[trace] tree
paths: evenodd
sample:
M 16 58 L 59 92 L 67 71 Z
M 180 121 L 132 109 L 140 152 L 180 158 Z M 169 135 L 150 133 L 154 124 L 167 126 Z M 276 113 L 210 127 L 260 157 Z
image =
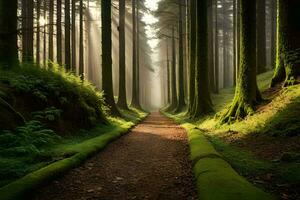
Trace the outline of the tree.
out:
M 17 38 L 17 0 L 0 0 L 0 67 L 2 67 L 9 68 L 18 64 L 18 59 Z
M 65 65 L 67 70 L 70 70 L 71 68 L 71 58 L 70 60 L 71 52 L 70 34 L 70 0 L 65 0 Z
M 50 0 L 49 3 L 49 38 L 48 43 L 49 41 L 49 47 L 48 51 L 49 55 L 49 60 L 52 61 L 53 61 L 53 38 L 54 32 L 53 34 L 54 28 L 54 4 L 53 0 Z M 51 67 L 51 64 L 48 65 Z
M 117 104 L 120 108 L 128 110 L 127 100 L 126 93 L 126 68 L 125 45 L 126 47 L 125 38 L 125 17 L 126 1 L 124 0 L 119 0 L 119 91 L 118 102 Z
M 33 62 L 33 19 L 34 21 L 33 14 L 33 0 L 22 0 L 22 61 L 25 62 Z
M 178 94 L 178 101 L 177 103 L 175 112 L 181 112 L 184 108 L 186 104 L 185 105 L 184 90 L 184 56 L 183 49 L 184 51 L 183 44 L 183 23 L 182 4 L 182 0 L 179 0 L 178 4 L 179 14 L 179 42 L 179 57 L 178 76 L 178 85 L 179 89 Z
M 197 3 L 197 42 L 197 58 L 195 84 L 195 94 L 193 116 L 195 118 L 197 118 L 208 113 L 212 111 L 212 103 L 210 97 L 209 85 L 208 74 L 208 38 L 207 31 L 208 33 L 207 8 L 207 0 L 198 0 Z
M 75 71 L 76 69 L 76 58 L 77 60 L 76 52 L 77 48 L 76 47 L 76 1 L 78 0 L 71 0 L 72 4 L 71 2 L 71 8 L 72 12 L 71 17 L 71 26 L 72 32 L 71 36 L 72 46 L 72 70 Z
M 80 0 L 79 11 L 80 12 L 79 27 L 80 32 L 79 35 L 79 75 L 82 81 L 83 79 L 84 81 L 84 46 L 83 42 L 84 38 L 83 31 L 83 11 L 84 7 L 83 4 L 83 0 Z M 73 67 L 75 67 L 74 65 Z
M 57 63 L 60 65 L 62 65 L 62 25 L 61 21 L 62 14 L 61 9 L 62 11 L 62 0 L 57 0 L 57 17 L 56 21 L 57 33 L 56 47 L 57 51 Z
M 119 116 L 120 114 L 116 106 L 114 98 L 113 90 L 112 69 L 112 38 L 111 17 L 111 0 L 101 0 L 101 9 L 102 31 L 102 87 L 103 87 L 105 103 L 110 107 L 110 110 L 112 115 Z
M 189 53 L 190 51 L 189 66 L 190 70 L 189 77 L 189 108 L 188 110 L 191 115 L 194 105 L 195 89 L 195 74 L 196 54 L 196 30 L 197 32 L 196 21 L 197 11 L 196 4 L 197 0 L 191 0 L 190 3 L 190 48 Z
M 137 57 L 139 56 L 137 55 L 139 50 L 137 44 L 137 34 L 139 34 L 137 30 L 137 21 L 136 0 L 132 0 L 132 34 L 133 40 L 132 38 L 133 46 L 133 50 L 132 54 L 133 58 L 132 57 L 133 62 L 132 67 L 132 97 L 131 106 L 133 107 L 140 108 L 140 106 L 138 98 L 139 93 L 138 90 L 138 65 L 139 65 Z
M 257 3 L 257 47 L 257 70 L 258 74 L 260 74 L 266 71 L 266 0 L 258 0 Z
M 297 78 L 300 74 L 300 38 L 299 40 L 300 28 L 299 22 L 300 18 L 300 14 L 298 9 L 300 5 L 300 1 L 296 0 L 288 0 L 290 1 L 282 0 L 278 0 L 277 38 L 278 38 L 277 44 L 276 67 L 273 79 L 272 80 L 271 86 L 274 86 L 280 82 L 285 81 L 284 86 L 292 85 L 296 82 Z
M 171 94 L 172 98 L 171 99 L 171 103 L 168 109 L 166 110 L 170 111 L 174 111 L 172 110 L 175 109 L 178 103 L 177 87 L 176 74 L 176 49 L 175 32 L 175 27 L 173 27 L 172 30 L 172 62 L 171 79 L 172 87 L 171 90 Z
M 215 88 L 214 92 L 217 93 L 219 93 L 219 37 L 218 16 L 218 0 L 214 0 L 215 14 L 215 50 L 214 54 L 215 64 L 214 62 L 215 67 L 214 72 L 215 70 Z
M 257 72 L 256 67 L 256 0 L 248 1 L 250 0 L 240 0 L 240 39 L 241 37 L 240 46 L 240 63 L 238 80 L 236 88 L 235 96 L 231 105 L 229 109 L 225 112 L 221 118 L 221 123 L 229 123 L 233 121 L 241 119 L 254 112 L 254 105 L 258 103 L 261 100 L 260 93 L 257 86 L 256 77 Z
M 36 62 L 39 66 L 40 62 L 40 23 L 41 7 L 41 0 L 37 0 L 36 10 L 37 14 L 37 20 L 36 37 Z

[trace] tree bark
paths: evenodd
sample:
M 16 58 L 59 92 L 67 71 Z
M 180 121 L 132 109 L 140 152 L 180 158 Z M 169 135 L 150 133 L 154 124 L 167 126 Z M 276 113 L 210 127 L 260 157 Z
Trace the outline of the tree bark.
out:
M 72 12 L 71 17 L 71 26 L 72 32 L 71 36 L 72 46 L 72 70 L 75 71 L 76 71 L 76 66 L 77 62 L 76 61 L 77 57 L 76 53 L 77 49 L 76 46 L 77 48 L 76 41 L 76 1 L 78 0 L 71 0 L 72 4 L 71 2 L 71 8 Z
M 62 13 L 61 11 L 62 7 L 62 0 L 57 0 L 57 19 L 56 21 L 57 25 L 56 23 L 57 31 L 57 39 L 56 43 L 57 55 L 57 63 L 60 65 L 62 65 L 62 25 L 61 21 Z
M 124 0 L 119 0 L 119 49 L 119 91 L 118 102 L 117 104 L 119 108 L 128 110 L 126 91 L 126 50 L 125 23 L 126 9 L 126 1 Z
M 300 1 L 296 0 L 278 0 L 278 5 L 277 38 L 278 38 L 277 45 L 276 67 L 275 71 L 271 86 L 274 86 L 279 83 L 285 79 L 284 86 L 292 85 L 297 83 L 297 78 L 300 74 L 300 37 L 299 39 L 300 29 L 299 21 L 300 19 L 300 14 L 298 9 L 300 5 Z
M 116 106 L 114 98 L 113 90 L 112 69 L 112 37 L 111 16 L 111 0 L 101 0 L 101 9 L 102 31 L 102 85 L 104 93 L 104 97 L 106 105 L 109 106 L 112 115 L 116 116 L 120 116 L 120 114 Z
M 195 90 L 195 73 L 196 55 L 196 43 L 197 37 L 196 39 L 197 33 L 196 34 L 197 28 L 197 23 L 196 25 L 197 17 L 197 10 L 196 6 L 197 0 L 191 0 L 190 3 L 190 50 L 189 66 L 190 70 L 189 77 L 189 114 L 191 114 L 193 110 L 194 106 Z
M 33 0 L 22 0 L 22 61 L 25 62 L 33 62 L 33 19 Z
M 256 0 L 248 1 L 250 0 L 240 0 L 241 5 L 240 20 L 241 27 L 240 34 L 241 41 L 240 56 L 241 56 L 239 74 L 238 80 L 236 88 L 235 96 L 231 105 L 227 112 L 225 112 L 221 118 L 221 123 L 230 123 L 237 120 L 242 119 L 248 115 L 254 112 L 254 105 L 258 103 L 261 99 L 260 97 L 260 93 L 257 86 L 256 77 L 257 72 L 256 67 Z
M 84 78 L 84 41 L 83 24 L 83 8 L 84 10 L 83 4 L 83 0 L 80 0 L 79 11 L 80 12 L 79 27 L 80 32 L 79 35 L 79 75 L 82 81 L 83 79 L 84 81 L 85 76 Z
M 9 68 L 13 67 L 14 66 L 19 64 L 18 59 L 17 38 L 17 0 L 0 0 L 0 67 Z
M 258 74 L 264 73 L 266 70 L 266 0 L 258 0 L 257 3 L 257 47 L 257 70 Z
M 215 93 L 218 94 L 219 92 L 219 37 L 218 16 L 218 0 L 216 0 L 214 1 L 215 11 L 215 50 L 214 54 L 215 60 L 215 70 L 214 68 L 215 74 Z
M 53 38 L 54 32 L 53 34 L 54 26 L 54 2 L 55 1 L 51 0 L 49 2 L 49 36 L 48 43 L 49 41 L 48 54 L 49 52 L 48 58 L 50 62 L 49 65 L 49 67 L 53 67 L 52 66 L 51 62 L 53 62 Z
M 70 0 L 65 0 L 65 65 L 67 70 L 71 70 L 71 58 L 70 60 L 71 55 L 71 51 L 70 34 Z
M 179 91 L 178 96 L 178 100 L 175 112 L 179 112 L 183 111 L 184 108 L 186 104 L 185 105 L 184 88 L 184 54 L 183 49 L 184 51 L 183 44 L 183 21 L 182 4 L 182 0 L 179 0 L 179 6 L 178 4 L 179 14 L 179 58 L 178 77 L 178 86 Z
M 207 13 L 207 0 L 197 0 L 197 28 L 198 26 L 197 33 L 197 58 L 195 87 L 195 103 L 194 108 L 193 118 L 197 118 L 208 113 L 212 111 L 212 103 L 210 97 L 209 85 L 208 74 L 208 38 L 207 34 L 208 30 Z

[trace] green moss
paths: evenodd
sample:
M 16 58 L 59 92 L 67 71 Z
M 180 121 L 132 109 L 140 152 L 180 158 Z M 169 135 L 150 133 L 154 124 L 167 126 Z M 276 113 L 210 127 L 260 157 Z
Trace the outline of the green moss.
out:
M 135 110 L 126 111 L 127 120 L 119 118 L 109 118 L 111 125 L 107 126 L 99 126 L 89 131 L 82 131 L 81 134 L 66 138 L 62 138 L 60 143 L 51 145 L 43 149 L 44 153 L 43 152 L 44 157 L 50 156 L 51 162 L 39 162 L 26 166 L 22 160 L 10 159 L 12 160 L 5 160 L 0 157 L 0 166 L 2 162 L 8 164 L 8 165 L 5 169 L 11 168 L 14 175 L 18 169 L 20 173 L 15 179 L 31 171 L 34 171 L 26 175 L 20 179 L 5 186 L 0 189 L 0 195 L 3 200 L 10 200 L 22 199 L 34 189 L 46 182 L 53 179 L 71 169 L 79 165 L 89 157 L 103 149 L 107 144 L 121 136 L 125 133 L 139 121 L 146 117 L 147 113 Z M 0 182 L 6 184 L 14 179 Z M 25 167 L 27 170 L 20 171 L 20 169 Z M 31 158 L 36 161 L 36 157 Z M 26 159 L 30 161 L 30 158 Z
M 206 138 L 201 130 L 195 127 L 195 125 L 186 122 L 179 117 L 184 115 L 177 115 L 175 116 L 164 113 L 166 115 L 174 119 L 179 123 L 187 130 L 188 134 L 191 154 L 191 158 L 194 168 L 194 173 L 196 178 L 199 198 L 204 200 L 208 199 L 213 200 L 237 200 L 244 199 L 249 200 L 270 199 L 274 199 L 274 197 L 249 183 L 246 179 L 242 177 L 228 164 L 220 153 L 216 151 L 212 145 Z

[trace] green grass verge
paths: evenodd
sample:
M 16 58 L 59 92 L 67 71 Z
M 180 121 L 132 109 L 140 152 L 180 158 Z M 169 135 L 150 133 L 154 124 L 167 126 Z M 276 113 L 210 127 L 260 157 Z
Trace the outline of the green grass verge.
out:
M 274 197 L 251 184 L 244 178 L 237 173 L 223 158 L 215 149 L 209 141 L 207 140 L 202 131 L 197 128 L 192 124 L 186 123 L 178 117 L 174 116 L 164 113 L 168 117 L 172 118 L 182 125 L 187 131 L 189 140 L 191 154 L 190 155 L 193 165 L 194 172 L 196 179 L 197 183 L 198 193 L 199 199 L 204 200 L 265 200 L 274 199 Z
M 0 194 L 1 200 L 11 200 L 24 199 L 28 193 L 33 190 L 64 173 L 69 170 L 79 165 L 88 158 L 101 150 L 106 147 L 107 144 L 123 135 L 139 121 L 146 117 L 147 114 L 135 110 L 135 112 L 123 111 L 127 117 L 130 117 L 131 121 L 126 121 L 123 119 L 110 118 L 110 122 L 114 125 L 103 130 L 103 127 L 98 127 L 93 130 L 88 137 L 92 137 L 90 139 L 79 137 L 69 138 L 69 141 L 55 146 L 49 149 L 49 153 L 60 155 L 70 155 L 70 157 L 58 161 L 44 167 L 25 176 L 20 179 L 0 188 Z M 93 134 L 97 134 L 98 133 L 97 137 Z M 95 136 L 93 138 L 91 135 Z

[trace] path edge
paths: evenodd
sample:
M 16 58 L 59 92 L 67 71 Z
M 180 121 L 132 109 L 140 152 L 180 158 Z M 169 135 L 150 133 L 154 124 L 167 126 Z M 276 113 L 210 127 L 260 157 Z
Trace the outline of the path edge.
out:
M 194 124 L 184 122 L 175 116 L 164 112 L 160 113 L 174 120 L 187 131 L 188 139 L 190 150 L 190 158 L 192 162 L 195 180 L 197 184 L 198 198 L 201 200 L 272 200 L 276 199 L 274 196 L 265 192 L 261 189 L 254 186 L 243 177 L 239 175 L 223 157 L 217 152 L 213 146 L 205 136 L 202 130 L 198 129 Z
M 0 188 L 0 200 L 21 200 L 26 198 L 34 190 L 39 188 L 43 185 L 49 182 L 54 180 L 70 170 L 79 166 L 89 158 L 97 153 L 101 152 L 104 148 L 112 142 L 129 132 L 133 128 L 146 118 L 149 114 L 145 114 L 140 120 L 132 124 L 125 128 L 119 127 L 112 131 L 103 134 L 97 137 L 85 141 L 80 144 L 86 147 L 71 157 L 55 162 L 44 167 L 36 171 L 30 173 L 19 179 L 4 186 Z

